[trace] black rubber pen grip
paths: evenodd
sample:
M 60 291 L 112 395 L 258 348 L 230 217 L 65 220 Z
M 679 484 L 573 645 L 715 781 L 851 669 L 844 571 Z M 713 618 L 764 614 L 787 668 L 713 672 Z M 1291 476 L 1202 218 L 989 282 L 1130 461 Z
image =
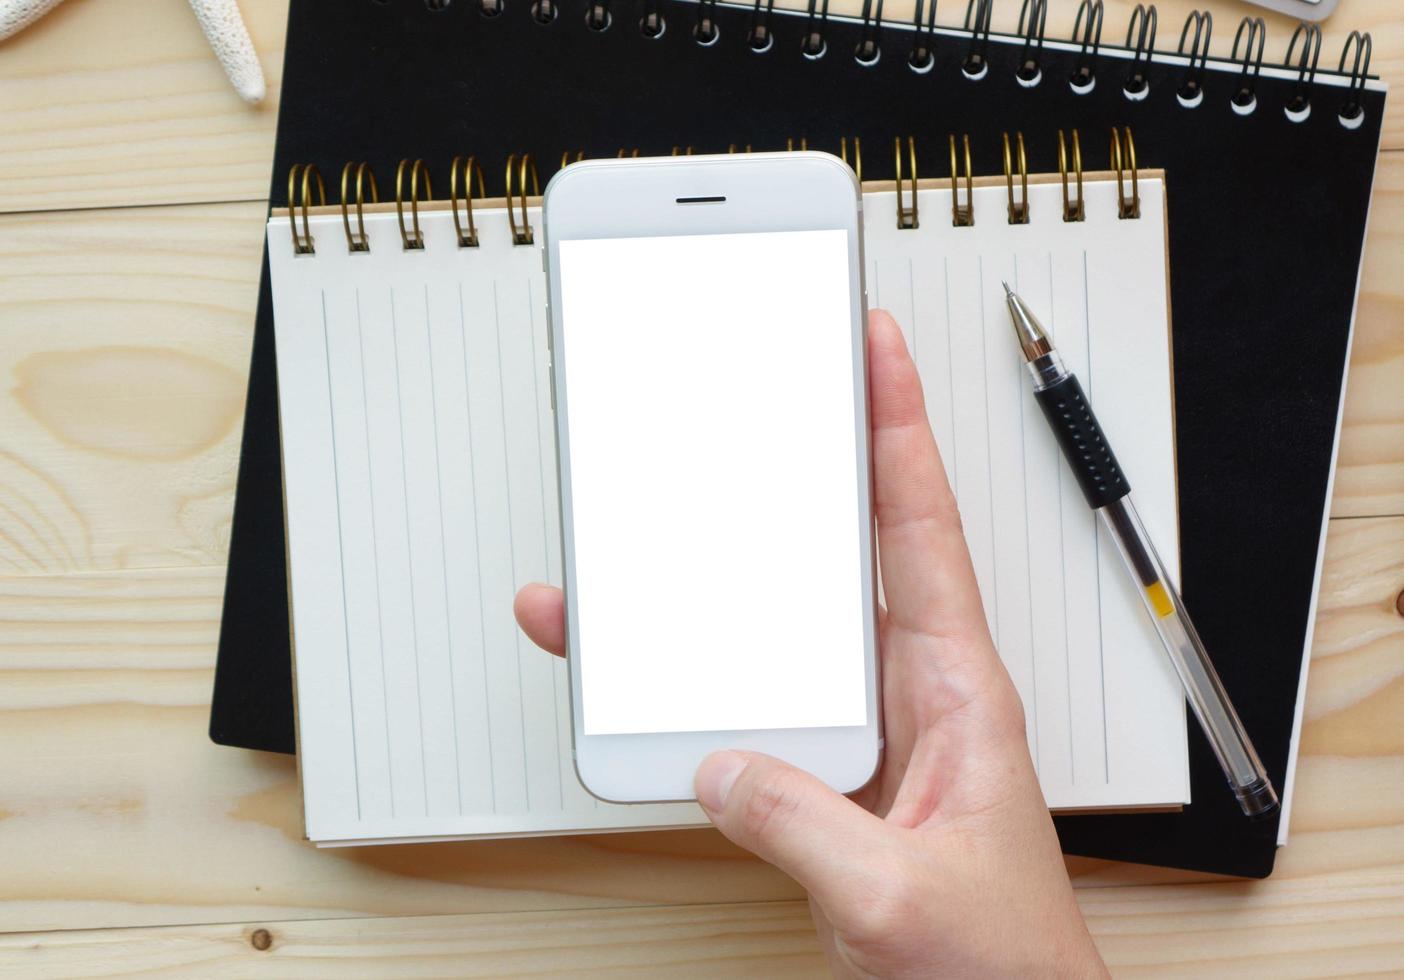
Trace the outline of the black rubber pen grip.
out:
M 1127 495 L 1130 487 L 1075 376 L 1069 375 L 1034 394 L 1048 421 L 1089 505 L 1096 510 Z

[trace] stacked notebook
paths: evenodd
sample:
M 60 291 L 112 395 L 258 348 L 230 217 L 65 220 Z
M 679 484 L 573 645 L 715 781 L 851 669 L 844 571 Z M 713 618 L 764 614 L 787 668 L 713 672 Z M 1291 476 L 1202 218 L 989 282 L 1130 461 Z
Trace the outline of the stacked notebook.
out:
M 1337 72 L 1317 68 L 1319 38 L 1298 36 L 1291 66 L 1262 65 L 1261 35 L 1245 30 L 1236 46 L 1202 43 L 1180 57 L 1156 55 L 1150 31 L 1133 51 L 1099 45 L 1100 18 L 1086 15 L 1076 42 L 989 36 L 986 4 L 974 4 L 965 30 L 878 24 L 721 5 L 653 4 L 586 23 L 586 9 L 464 3 L 433 11 L 417 5 L 293 0 L 272 201 L 286 203 L 286 174 L 294 163 L 319 162 L 332 177 L 343 160 L 366 160 L 386 184 L 403 155 L 427 159 L 439 182 L 451 157 L 476 152 L 495 176 L 509 153 L 530 152 L 546 175 L 563 155 L 782 148 L 788 137 L 837 150 L 838 136 L 861 137 L 867 179 L 894 173 L 893 137 L 913 136 L 922 177 L 920 244 L 871 245 L 873 299 L 905 317 L 929 386 L 937 386 L 939 339 L 946 339 L 953 380 L 974 385 L 963 327 L 979 296 L 991 307 L 984 273 L 945 266 L 979 255 L 979 262 L 1017 267 L 1021 293 L 1050 286 L 1053 327 L 1064 346 L 1077 297 L 1063 294 L 1062 246 L 1024 251 L 1023 245 L 988 239 L 973 250 L 942 244 L 954 230 L 931 227 L 949 195 L 948 136 L 970 134 L 977 173 L 999 174 L 1001 134 L 1023 131 L 1031 173 L 1058 173 L 1056 128 L 1080 130 L 1087 170 L 1106 168 L 1105 140 L 1112 126 L 1129 124 L 1145 167 L 1163 168 L 1168 231 L 1158 258 L 1143 247 L 1088 240 L 1089 277 L 1081 300 L 1094 398 L 1112 400 L 1123 372 L 1107 374 L 1099 359 L 1118 366 L 1118 331 L 1133 324 L 1101 322 L 1092 270 L 1134 256 L 1136 275 L 1108 267 L 1119 288 L 1165 290 L 1167 252 L 1173 348 L 1174 475 L 1137 459 L 1138 493 L 1151 485 L 1177 502 L 1146 507 L 1163 552 L 1173 554 L 1177 519 L 1184 596 L 1271 774 L 1289 794 L 1298 692 L 1309 642 L 1362 238 L 1384 97 L 1354 39 Z M 1270 872 L 1279 827 L 1247 824 L 1198 732 L 1188 729 L 1189 793 L 1176 792 L 1186 728 L 1178 699 L 1149 742 L 1137 743 L 1124 717 L 1158 712 L 1154 660 L 1107 620 L 1109 581 L 1099 590 L 1105 701 L 1087 692 L 1091 599 L 1073 589 L 1062 603 L 1064 627 L 1087 634 L 1045 650 L 1058 615 L 1043 586 L 1052 567 L 1038 541 L 1026 540 L 1022 564 L 1004 515 L 1016 514 L 1020 497 L 991 498 L 971 534 L 999 641 L 1038 722 L 1030 733 L 1049 801 L 1080 800 L 1100 759 L 1104 785 L 1120 779 L 1117 754 L 1150 763 L 1146 786 L 1117 786 L 1117 801 L 1152 806 L 1189 802 L 1172 812 L 1058 817 L 1067 851 L 1258 876 Z M 382 821 L 385 795 L 360 797 L 379 809 L 361 832 L 342 778 L 352 771 L 352 796 L 393 785 L 396 815 L 415 798 L 413 780 L 386 775 L 406 740 L 390 739 L 364 791 L 358 725 L 352 768 L 319 756 L 317 773 L 338 774 L 319 785 L 315 777 L 305 682 L 300 710 L 310 834 L 329 840 L 551 830 L 518 819 L 545 804 L 579 824 L 558 723 L 544 703 L 561 681 L 556 667 L 506 629 L 501 644 L 479 641 L 486 673 L 491 657 L 522 666 L 516 744 L 486 710 L 512 700 L 486 679 L 482 714 L 450 706 L 449 724 L 488 725 L 492 738 L 486 756 L 463 752 L 465 731 L 446 744 L 421 738 L 418 812 L 434 815 L 432 825 Z M 219 742 L 288 751 L 294 747 L 272 298 L 265 287 L 251 380 L 211 733 Z M 932 408 L 965 509 L 979 498 L 979 436 L 985 433 L 987 469 L 1041 465 L 1036 442 L 999 457 L 1023 408 L 1001 400 L 1000 360 L 986 349 L 984 394 L 995 399 L 978 417 L 961 413 L 972 397 L 955 385 L 951 409 Z M 516 371 L 534 372 L 522 333 L 505 329 L 498 419 L 509 420 L 497 443 L 510 500 L 537 481 L 538 505 L 548 499 L 550 453 L 512 436 L 532 415 Z M 518 332 L 535 302 L 530 277 L 511 271 L 527 250 L 488 245 L 496 208 L 484 208 L 481 269 L 458 281 L 480 301 L 488 281 Z M 395 312 L 395 335 L 406 345 L 416 326 L 452 351 L 486 343 L 484 312 L 465 314 L 456 342 L 431 289 Z M 512 567 L 485 570 L 503 592 L 543 569 L 550 575 L 552 528 L 527 529 L 525 508 L 512 508 Z M 328 390 L 349 370 L 345 296 L 329 294 L 323 346 Z M 514 813 L 497 826 L 454 824 L 500 789 Z M 440 744 L 460 746 L 452 800 L 437 779 L 425 778 Z M 957 318 L 934 318 L 935 259 L 959 287 L 939 287 L 967 311 Z M 473 377 L 432 393 L 475 408 L 493 384 Z M 405 347 L 399 372 L 427 371 L 436 379 L 441 349 Z M 298 617 L 297 535 L 293 466 L 288 472 L 295 619 Z M 1065 519 L 1061 557 L 1099 555 Z M 1104 748 L 1086 717 L 1106 703 Z M 400 295 L 394 269 L 364 282 Z M 330 253 L 292 260 L 301 277 Z M 475 482 L 475 507 L 502 506 Z M 1166 330 L 1164 309 L 1134 320 Z M 339 208 L 317 240 L 342 233 Z M 1003 219 L 998 199 L 975 233 Z M 1112 669 L 1125 669 L 1132 686 L 1116 689 Z M 413 521 L 404 541 L 433 536 Z M 298 623 L 298 675 L 307 667 Z M 657 14 L 667 28 L 640 36 Z M 696 819 L 682 812 L 646 825 Z M 1096 215 L 1088 181 L 1088 235 Z
M 273 217 L 268 228 L 277 337 L 299 748 L 309 838 L 322 843 L 626 829 L 706 822 L 695 805 L 611 806 L 589 798 L 573 774 L 565 664 L 532 647 L 512 622 L 512 595 L 526 581 L 560 581 L 560 544 L 540 244 L 516 244 L 503 201 L 474 206 L 476 245 L 464 245 L 450 206 L 417 207 L 424 248 L 404 249 L 401 226 L 416 219 L 406 206 L 357 217 L 355 205 Z M 1030 746 L 1047 800 L 1054 809 L 1178 806 L 1189 801 L 1184 696 L 1114 547 L 1081 498 L 1029 391 L 1001 298 L 1005 279 L 1037 303 L 1115 432 L 1161 550 L 1175 555 L 1176 528 L 1163 179 L 1147 174 L 1137 178 L 1138 218 L 1121 219 L 1114 176 L 1073 172 L 1066 181 L 1083 217 L 1066 221 L 1059 177 L 1028 188 L 1028 223 L 1007 220 L 1008 183 L 983 181 L 972 193 L 975 224 L 955 227 L 949 186 L 917 189 L 919 229 L 899 228 L 896 190 L 871 183 L 864 199 L 869 299 L 897 314 L 923 376 L 932 421 L 961 510 L 993 635 L 1026 705 Z M 538 225 L 535 207 L 519 211 L 518 229 Z

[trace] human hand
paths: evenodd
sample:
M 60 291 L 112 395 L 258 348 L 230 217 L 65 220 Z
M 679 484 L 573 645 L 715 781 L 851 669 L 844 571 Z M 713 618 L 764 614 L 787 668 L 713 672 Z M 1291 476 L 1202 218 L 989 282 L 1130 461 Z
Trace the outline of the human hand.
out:
M 886 749 L 879 773 L 867 787 L 847 799 L 808 774 L 759 752 L 722 751 L 705 758 L 694 780 L 699 803 L 724 835 L 790 874 L 806 891 L 823 946 L 834 973 L 847 976 L 1012 975 L 1105 976 L 1105 971 L 1076 904 L 1027 746 L 1022 705 L 991 639 L 955 502 L 927 418 L 920 380 L 897 325 L 886 312 L 874 311 L 869 318 L 869 382 L 880 568 L 887 606 L 879 625 Z M 564 653 L 563 597 L 558 589 L 530 584 L 517 595 L 515 613 L 526 635 L 549 652 Z

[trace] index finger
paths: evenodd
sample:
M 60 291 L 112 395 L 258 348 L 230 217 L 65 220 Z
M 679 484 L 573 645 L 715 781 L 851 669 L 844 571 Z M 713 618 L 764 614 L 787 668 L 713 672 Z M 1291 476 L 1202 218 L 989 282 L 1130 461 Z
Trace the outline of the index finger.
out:
M 937 636 L 971 636 L 987 629 L 984 610 L 956 504 L 927 416 L 921 382 L 899 327 L 887 311 L 874 310 L 869 315 L 868 346 L 875 507 L 882 578 L 890 624 L 907 630 Z

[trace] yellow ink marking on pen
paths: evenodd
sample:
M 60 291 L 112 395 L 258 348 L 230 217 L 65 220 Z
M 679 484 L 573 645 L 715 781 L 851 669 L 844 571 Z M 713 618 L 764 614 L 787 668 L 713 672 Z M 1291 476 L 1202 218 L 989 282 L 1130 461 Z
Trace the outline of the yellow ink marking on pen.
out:
M 1174 611 L 1174 607 L 1167 590 L 1161 581 L 1155 581 L 1145 589 L 1150 600 L 1152 607 L 1158 616 L 1162 618 L 1170 616 Z

